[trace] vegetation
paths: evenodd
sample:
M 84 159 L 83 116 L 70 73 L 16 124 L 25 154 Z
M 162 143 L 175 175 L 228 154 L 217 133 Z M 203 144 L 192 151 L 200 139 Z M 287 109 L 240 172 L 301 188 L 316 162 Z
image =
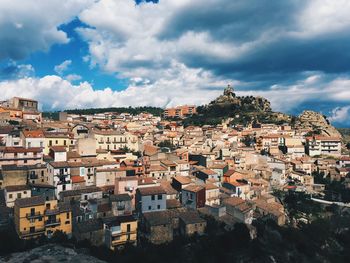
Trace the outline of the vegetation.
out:
M 153 114 L 155 116 L 161 116 L 164 110 L 162 108 L 156 107 L 147 106 L 137 107 L 133 107 L 129 106 L 131 107 L 119 107 L 101 108 L 79 109 L 65 110 L 68 114 L 72 114 L 91 115 L 101 113 L 109 112 L 122 113 L 128 113 L 134 115 L 136 115 L 145 112 Z M 43 117 L 46 118 L 56 120 L 60 119 L 59 118 L 59 112 L 57 111 L 55 112 L 43 112 Z
M 107 112 L 128 113 L 134 115 L 141 114 L 139 113 L 147 112 L 152 114 L 156 116 L 161 116 L 162 112 L 163 114 L 163 109 L 158 107 L 144 106 L 142 107 L 120 107 L 100 108 L 82 109 L 66 110 L 67 113 L 72 114 L 95 114 Z
M 165 141 L 161 141 L 158 145 L 158 147 L 164 148 L 162 147 L 168 148 L 172 151 L 176 148 L 174 144 L 169 140 L 163 140 Z

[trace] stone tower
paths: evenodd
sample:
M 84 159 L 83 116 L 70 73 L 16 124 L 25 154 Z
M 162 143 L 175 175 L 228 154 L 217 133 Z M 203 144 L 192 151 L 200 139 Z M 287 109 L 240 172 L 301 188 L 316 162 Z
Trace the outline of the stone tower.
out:
M 224 92 L 224 96 L 231 97 L 235 97 L 234 88 L 230 85 L 229 85 L 225 88 Z

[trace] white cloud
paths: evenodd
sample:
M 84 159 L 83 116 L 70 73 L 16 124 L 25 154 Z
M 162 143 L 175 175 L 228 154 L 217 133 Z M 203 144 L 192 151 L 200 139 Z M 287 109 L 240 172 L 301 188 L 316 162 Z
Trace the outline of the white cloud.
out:
M 82 76 L 75 74 L 70 74 L 66 76 L 65 75 L 65 79 L 66 79 L 71 82 L 77 81 L 82 79 Z
M 67 71 L 69 67 L 72 63 L 72 60 L 66 60 L 64 61 L 60 64 L 55 66 L 54 68 L 55 72 L 59 74 L 60 75 L 61 75 L 66 71 Z
M 59 26 L 70 21 L 84 9 L 92 4 L 95 0 L 47 0 L 43 1 L 31 0 L 2 0 L 0 6 L 0 60 L 8 58 L 17 60 L 24 58 L 34 51 L 47 51 L 53 44 L 58 43 L 63 44 L 69 41 L 66 33 L 58 29 Z
M 139 106 L 146 105 L 163 107 L 191 103 L 200 104 L 208 102 L 223 91 L 214 88 L 219 88 L 227 86 L 228 80 L 216 78 L 209 72 L 198 69 L 190 69 L 182 64 L 173 64 L 164 76 L 155 82 L 151 83 L 140 79 L 135 80 L 135 83 L 131 85 L 126 89 L 121 91 L 114 91 L 110 88 L 106 88 L 101 90 L 94 90 L 92 86 L 86 82 L 82 82 L 77 86 L 59 76 L 46 76 L 42 78 L 26 78 L 18 80 L 0 82 L 0 89 L 5 99 L 18 95 L 18 91 L 21 90 L 21 96 L 37 99 L 42 104 L 44 109 L 49 110 L 76 108 L 106 107 L 115 106 Z
M 205 68 L 205 64 L 211 64 L 213 68 L 233 64 L 242 59 L 249 58 L 273 43 L 287 40 L 288 44 L 301 37 L 311 38 L 317 35 L 334 33 L 334 30 L 348 30 L 350 6 L 347 0 L 313 0 L 305 2 L 287 1 L 283 4 L 277 2 L 266 5 L 264 1 L 207 0 L 204 5 L 202 0 L 173 0 L 161 1 L 157 4 L 144 2 L 136 6 L 134 0 L 102 0 L 87 8 L 78 17 L 93 28 L 82 28 L 78 30 L 89 44 L 90 60 L 91 65 L 99 65 L 106 71 L 120 74 L 124 77 L 135 78 L 147 78 L 151 80 L 156 80 L 163 74 L 163 70 L 170 67 L 172 60 L 194 67 Z M 258 14 L 255 7 L 262 7 Z
M 330 121 L 333 122 L 340 123 L 345 122 L 349 122 L 350 124 L 350 104 L 349 106 L 341 107 L 337 107 L 332 110 L 331 115 L 329 118 Z

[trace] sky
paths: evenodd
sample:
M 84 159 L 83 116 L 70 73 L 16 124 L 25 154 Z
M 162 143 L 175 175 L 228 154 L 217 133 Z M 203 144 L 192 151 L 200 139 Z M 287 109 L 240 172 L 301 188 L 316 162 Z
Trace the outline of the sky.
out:
M 39 100 L 42 110 L 53 111 L 65 109 L 120 106 L 155 106 L 164 107 L 187 104 L 201 105 L 209 102 L 219 95 L 228 84 L 232 84 L 238 95 L 264 96 L 271 101 L 273 110 L 287 113 L 296 114 L 308 109 L 318 111 L 328 116 L 335 126 L 350 128 L 350 0 L 286 0 L 282 1 L 260 0 L 163 0 L 156 1 L 128 0 L 0 0 L 0 99 L 21 96 Z

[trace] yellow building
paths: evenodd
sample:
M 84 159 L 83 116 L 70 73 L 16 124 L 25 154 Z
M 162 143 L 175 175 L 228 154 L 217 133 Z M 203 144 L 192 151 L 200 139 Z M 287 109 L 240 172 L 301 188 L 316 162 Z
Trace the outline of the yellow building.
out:
M 72 133 L 64 132 L 46 132 L 44 133 L 45 137 L 45 140 L 43 153 L 46 155 L 49 154 L 50 147 L 55 146 L 62 146 L 67 148 L 67 150 L 70 148 L 74 147 L 75 141 L 74 143 L 74 138 Z
M 17 233 L 21 239 L 28 239 L 37 237 L 43 235 L 43 234 L 49 237 L 56 231 L 61 231 L 70 236 L 72 232 L 72 213 L 69 204 L 57 203 L 57 200 L 46 201 L 43 196 L 34 196 L 36 197 L 18 199 L 15 201 L 14 212 L 14 220 Z
M 137 229 L 138 225 L 137 220 L 133 216 L 127 215 L 129 216 L 123 216 L 113 217 L 105 220 L 105 240 L 107 247 L 113 250 L 118 247 L 123 246 L 128 243 L 136 245 L 137 243 Z

